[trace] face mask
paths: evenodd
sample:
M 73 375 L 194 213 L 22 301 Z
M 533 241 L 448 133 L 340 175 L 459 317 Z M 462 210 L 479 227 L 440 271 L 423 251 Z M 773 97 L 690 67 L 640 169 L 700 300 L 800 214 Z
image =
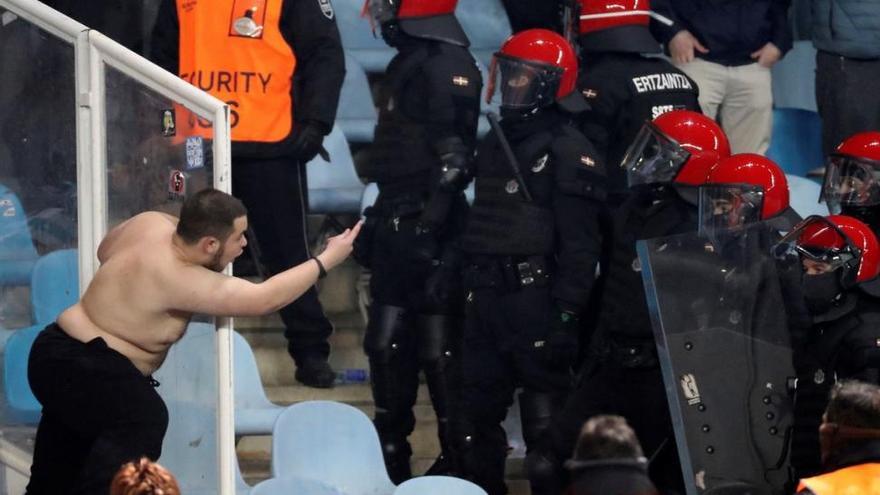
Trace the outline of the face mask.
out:
M 839 277 L 837 270 L 829 272 L 815 275 L 810 275 L 804 274 L 802 282 L 802 288 L 804 297 L 808 311 L 814 315 L 820 315 L 825 313 L 830 310 L 841 293 L 843 292 L 838 279 Z

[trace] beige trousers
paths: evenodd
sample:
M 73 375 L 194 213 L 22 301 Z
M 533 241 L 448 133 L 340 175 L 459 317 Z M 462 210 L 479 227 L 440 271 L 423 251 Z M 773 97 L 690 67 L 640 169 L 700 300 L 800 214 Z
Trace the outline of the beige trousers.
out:
M 719 122 L 727 135 L 734 154 L 747 152 L 764 154 L 769 147 L 772 125 L 772 103 L 771 70 L 756 63 L 740 66 L 726 66 L 696 58 L 691 62 L 677 66 L 699 85 L 699 100 L 703 113 Z

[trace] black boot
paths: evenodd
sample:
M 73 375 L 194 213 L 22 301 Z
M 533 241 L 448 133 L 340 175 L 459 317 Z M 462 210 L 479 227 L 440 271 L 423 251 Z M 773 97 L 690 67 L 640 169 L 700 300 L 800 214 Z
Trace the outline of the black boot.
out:
M 316 388 L 332 388 L 335 383 L 336 374 L 324 357 L 304 357 L 297 365 L 295 373 L 295 379 L 304 385 Z

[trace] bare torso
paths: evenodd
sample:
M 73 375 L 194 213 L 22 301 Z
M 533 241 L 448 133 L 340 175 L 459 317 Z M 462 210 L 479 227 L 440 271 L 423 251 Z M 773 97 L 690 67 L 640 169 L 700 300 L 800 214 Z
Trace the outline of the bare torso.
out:
M 138 215 L 122 226 L 103 256 L 103 261 L 81 300 L 58 317 L 58 324 L 73 338 L 85 342 L 100 337 L 113 349 L 127 357 L 145 376 L 154 373 L 163 362 L 170 346 L 182 337 L 191 314 L 172 310 L 167 300 L 166 286 L 186 265 L 175 256 L 172 237 L 176 227 L 174 219 L 159 213 L 151 212 Z

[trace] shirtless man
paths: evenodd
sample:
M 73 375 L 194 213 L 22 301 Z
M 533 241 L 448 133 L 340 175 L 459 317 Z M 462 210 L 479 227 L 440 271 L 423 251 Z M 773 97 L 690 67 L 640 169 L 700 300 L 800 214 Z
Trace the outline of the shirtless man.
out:
M 31 387 L 44 409 L 38 429 L 28 495 L 107 494 L 113 474 L 126 462 L 143 456 L 158 459 L 169 415 L 150 375 L 161 366 L 171 345 L 182 337 L 192 313 L 220 316 L 261 315 L 275 311 L 299 297 L 326 272 L 347 258 L 360 225 L 330 239 L 324 253 L 258 284 L 218 273 L 244 250 L 247 224 L 246 211 L 239 199 L 210 188 L 188 198 L 181 209 L 180 219 L 157 212 L 141 213 L 113 229 L 100 244 L 97 255 L 101 266 L 80 301 L 64 312 L 36 338 L 30 357 L 28 374 Z

